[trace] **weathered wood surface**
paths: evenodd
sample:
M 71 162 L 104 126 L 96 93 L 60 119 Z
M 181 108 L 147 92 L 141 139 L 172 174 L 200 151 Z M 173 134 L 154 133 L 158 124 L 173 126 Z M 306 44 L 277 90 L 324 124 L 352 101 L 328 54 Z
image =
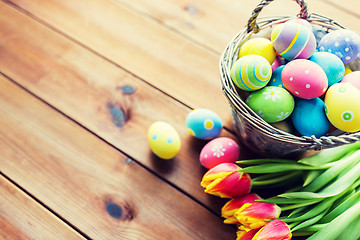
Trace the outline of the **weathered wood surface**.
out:
M 0 177 L 0 239 L 4 240 L 9 239 L 16 239 L 20 240 L 31 239 L 86 239 L 71 228 L 37 202 L 32 199 L 21 190 L 3 176 L 1 174 Z
M 0 77 L 0 122 L 1 126 L 0 131 L 0 169 L 8 175 L 14 181 L 63 218 L 71 223 L 88 237 L 94 239 L 156 239 L 161 236 L 165 239 L 171 239 L 174 234 L 181 239 L 220 239 L 231 238 L 234 234 L 231 227 L 221 224 L 221 219 L 191 199 L 146 170 L 141 166 L 82 128 L 67 118 L 2 77 Z
M 1 0 L 0 5 L 0 72 L 5 75 L 0 77 L 0 171 L 22 188 L 20 189 L 7 180 L 6 186 L 17 191 L 6 191 L 0 195 L 0 218 L 4 227 L 0 233 L 10 239 L 33 238 L 37 239 L 48 233 L 36 228 L 27 228 L 27 219 L 3 218 L 10 213 L 17 213 L 16 209 L 10 207 L 7 212 L 2 209 L 26 202 L 28 218 L 61 226 L 57 229 L 62 235 L 72 234 L 76 237 L 81 237 L 74 229 L 82 233 L 85 238 L 106 239 L 235 239 L 235 229 L 221 223 L 219 212 L 223 200 L 205 194 L 199 184 L 205 169 L 200 166 L 198 158 L 201 147 L 207 142 L 193 139 L 186 130 L 184 121 L 188 112 L 197 107 L 207 107 L 217 112 L 224 121 L 226 128 L 231 130 L 231 114 L 226 98 L 222 95 L 218 67 L 219 56 L 232 37 L 245 26 L 252 11 L 259 1 L 241 0 L 200 0 L 196 1 L 136 0 L 64 0 Z M 164 161 L 155 157 L 149 149 L 146 138 L 147 128 L 156 120 L 168 120 L 178 131 L 182 141 L 182 149 L 175 159 Z M 308 1 L 309 11 L 332 17 L 355 31 L 360 32 L 359 15 L 354 6 L 358 5 L 357 1 L 314 0 Z M 260 16 L 283 15 L 296 15 L 300 9 L 293 0 L 276 0 L 262 10 Z M 241 159 L 255 156 L 245 148 L 241 147 Z M 224 129 L 221 135 L 233 137 L 230 132 Z M 37 212 L 45 218 L 41 220 L 36 217 Z M 37 198 L 43 205 L 30 198 Z

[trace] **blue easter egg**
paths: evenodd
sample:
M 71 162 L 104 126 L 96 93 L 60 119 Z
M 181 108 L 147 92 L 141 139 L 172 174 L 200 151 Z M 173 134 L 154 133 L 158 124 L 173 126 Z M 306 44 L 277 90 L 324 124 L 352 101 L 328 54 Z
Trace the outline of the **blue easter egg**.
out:
M 284 88 L 284 86 L 282 82 L 281 75 L 282 71 L 285 66 L 286 65 L 284 65 L 277 67 L 273 72 L 272 77 L 268 84 L 268 86 L 273 86 L 280 87 Z
M 360 37 L 357 33 L 347 29 L 338 29 L 327 34 L 322 38 L 319 44 L 319 50 L 323 52 L 328 52 L 333 53 L 339 57 L 344 63 L 348 63 L 352 61 L 359 55 L 360 51 Z
M 318 64 L 325 71 L 328 81 L 328 86 L 330 86 L 341 81 L 341 80 L 344 76 L 345 72 L 345 68 L 344 64 L 340 58 L 334 54 L 333 53 L 325 52 L 316 52 L 308 59 Z
M 295 102 L 295 107 L 293 112 L 291 116 L 292 121 L 295 128 L 301 135 L 306 136 L 311 136 L 313 135 L 318 138 L 327 134 L 330 128 L 330 123 L 325 113 L 324 102 L 320 98 L 306 99 L 297 98 Z
M 205 108 L 199 108 L 190 112 L 187 116 L 185 121 L 189 132 L 193 136 L 200 139 L 212 139 L 217 137 L 220 133 L 223 125 L 222 122 L 221 118 L 213 111 Z

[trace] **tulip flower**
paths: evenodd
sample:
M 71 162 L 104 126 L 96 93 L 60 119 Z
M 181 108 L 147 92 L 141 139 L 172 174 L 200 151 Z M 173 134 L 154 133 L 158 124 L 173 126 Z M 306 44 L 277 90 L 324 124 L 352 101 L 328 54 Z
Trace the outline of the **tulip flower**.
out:
M 292 236 L 289 226 L 284 222 L 280 220 L 273 220 L 266 225 L 257 232 L 252 239 L 253 240 L 289 240 L 293 237 Z
M 204 192 L 214 195 L 218 196 L 222 198 L 228 198 L 237 197 L 249 193 L 251 189 L 251 180 L 249 174 L 240 172 L 241 168 L 237 165 L 233 163 L 222 163 L 212 168 L 206 172 L 202 179 L 201 186 L 205 188 Z
M 234 198 L 229 201 L 222 207 L 221 211 L 222 217 L 226 218 L 223 223 L 230 224 L 237 224 L 241 223 L 238 220 L 234 215 L 245 203 L 253 203 L 260 198 L 258 195 L 253 193 L 251 193 L 235 198 Z
M 236 240 L 252 240 L 255 234 L 257 233 L 258 229 L 253 229 L 248 231 L 246 230 L 239 229 L 237 232 L 237 236 Z
M 277 204 L 262 202 L 255 202 L 253 203 L 245 203 L 239 210 L 234 213 L 234 216 L 239 222 L 241 224 L 246 228 L 253 229 L 258 229 L 268 224 L 269 220 L 278 218 L 279 217 L 281 212 L 281 208 L 276 205 Z

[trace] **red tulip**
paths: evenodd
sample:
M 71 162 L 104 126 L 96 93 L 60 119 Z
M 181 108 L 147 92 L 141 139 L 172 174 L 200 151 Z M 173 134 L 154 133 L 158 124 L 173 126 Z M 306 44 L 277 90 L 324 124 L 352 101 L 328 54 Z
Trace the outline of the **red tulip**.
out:
M 293 237 L 292 236 L 289 226 L 284 222 L 280 220 L 273 220 L 266 225 L 257 232 L 252 239 L 253 240 L 289 240 Z
M 249 231 L 245 230 L 243 230 L 239 228 L 239 230 L 237 232 L 237 236 L 236 240 L 252 240 L 255 234 L 257 233 L 258 229 L 253 229 Z
M 234 215 L 245 203 L 253 203 L 260 198 L 258 195 L 253 193 L 251 193 L 235 198 L 234 198 L 229 201 L 222 207 L 221 211 L 222 217 L 226 218 L 223 223 L 230 224 L 237 224 L 241 223 L 238 220 Z
M 218 196 L 222 198 L 228 198 L 237 197 L 249 193 L 251 189 L 251 181 L 250 177 L 247 173 L 243 173 L 238 170 L 242 169 L 237 165 L 233 163 L 222 163 L 212 168 L 207 172 L 205 174 L 202 179 L 201 186 L 205 188 L 205 192 L 214 195 Z
M 281 212 L 281 208 L 276 205 L 276 204 L 261 202 L 254 202 L 252 203 L 245 203 L 239 210 L 235 212 L 234 216 L 236 217 L 240 224 L 242 224 L 245 228 L 252 229 L 258 229 L 268 224 L 269 220 L 278 218 Z

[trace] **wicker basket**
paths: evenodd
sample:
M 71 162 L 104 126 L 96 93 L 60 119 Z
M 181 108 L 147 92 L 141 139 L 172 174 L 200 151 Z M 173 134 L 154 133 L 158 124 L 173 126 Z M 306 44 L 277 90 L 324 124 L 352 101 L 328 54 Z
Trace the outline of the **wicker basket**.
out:
M 236 61 L 240 45 L 255 34 L 259 34 L 269 32 L 272 27 L 288 20 L 297 17 L 286 16 L 256 19 L 263 7 L 274 0 L 263 0 L 254 10 L 246 28 L 239 32 L 228 45 L 221 56 L 219 65 L 222 84 L 222 89 L 230 104 L 233 116 L 233 124 L 237 137 L 247 146 L 255 152 L 275 156 L 282 156 L 290 154 L 295 154 L 310 150 L 319 150 L 338 146 L 351 143 L 360 140 L 360 132 L 352 133 L 340 133 L 336 136 L 324 136 L 320 138 L 303 136 L 296 136 L 281 130 L 267 123 L 245 104 L 243 100 L 246 98 L 249 93 L 236 87 L 230 76 L 232 64 Z M 345 27 L 333 20 L 315 13 L 308 14 L 307 5 L 303 0 L 294 0 L 300 5 L 301 9 L 298 17 L 308 20 L 312 26 L 323 29 L 327 32 Z M 359 70 L 359 66 L 356 66 L 356 68 L 351 70 Z

